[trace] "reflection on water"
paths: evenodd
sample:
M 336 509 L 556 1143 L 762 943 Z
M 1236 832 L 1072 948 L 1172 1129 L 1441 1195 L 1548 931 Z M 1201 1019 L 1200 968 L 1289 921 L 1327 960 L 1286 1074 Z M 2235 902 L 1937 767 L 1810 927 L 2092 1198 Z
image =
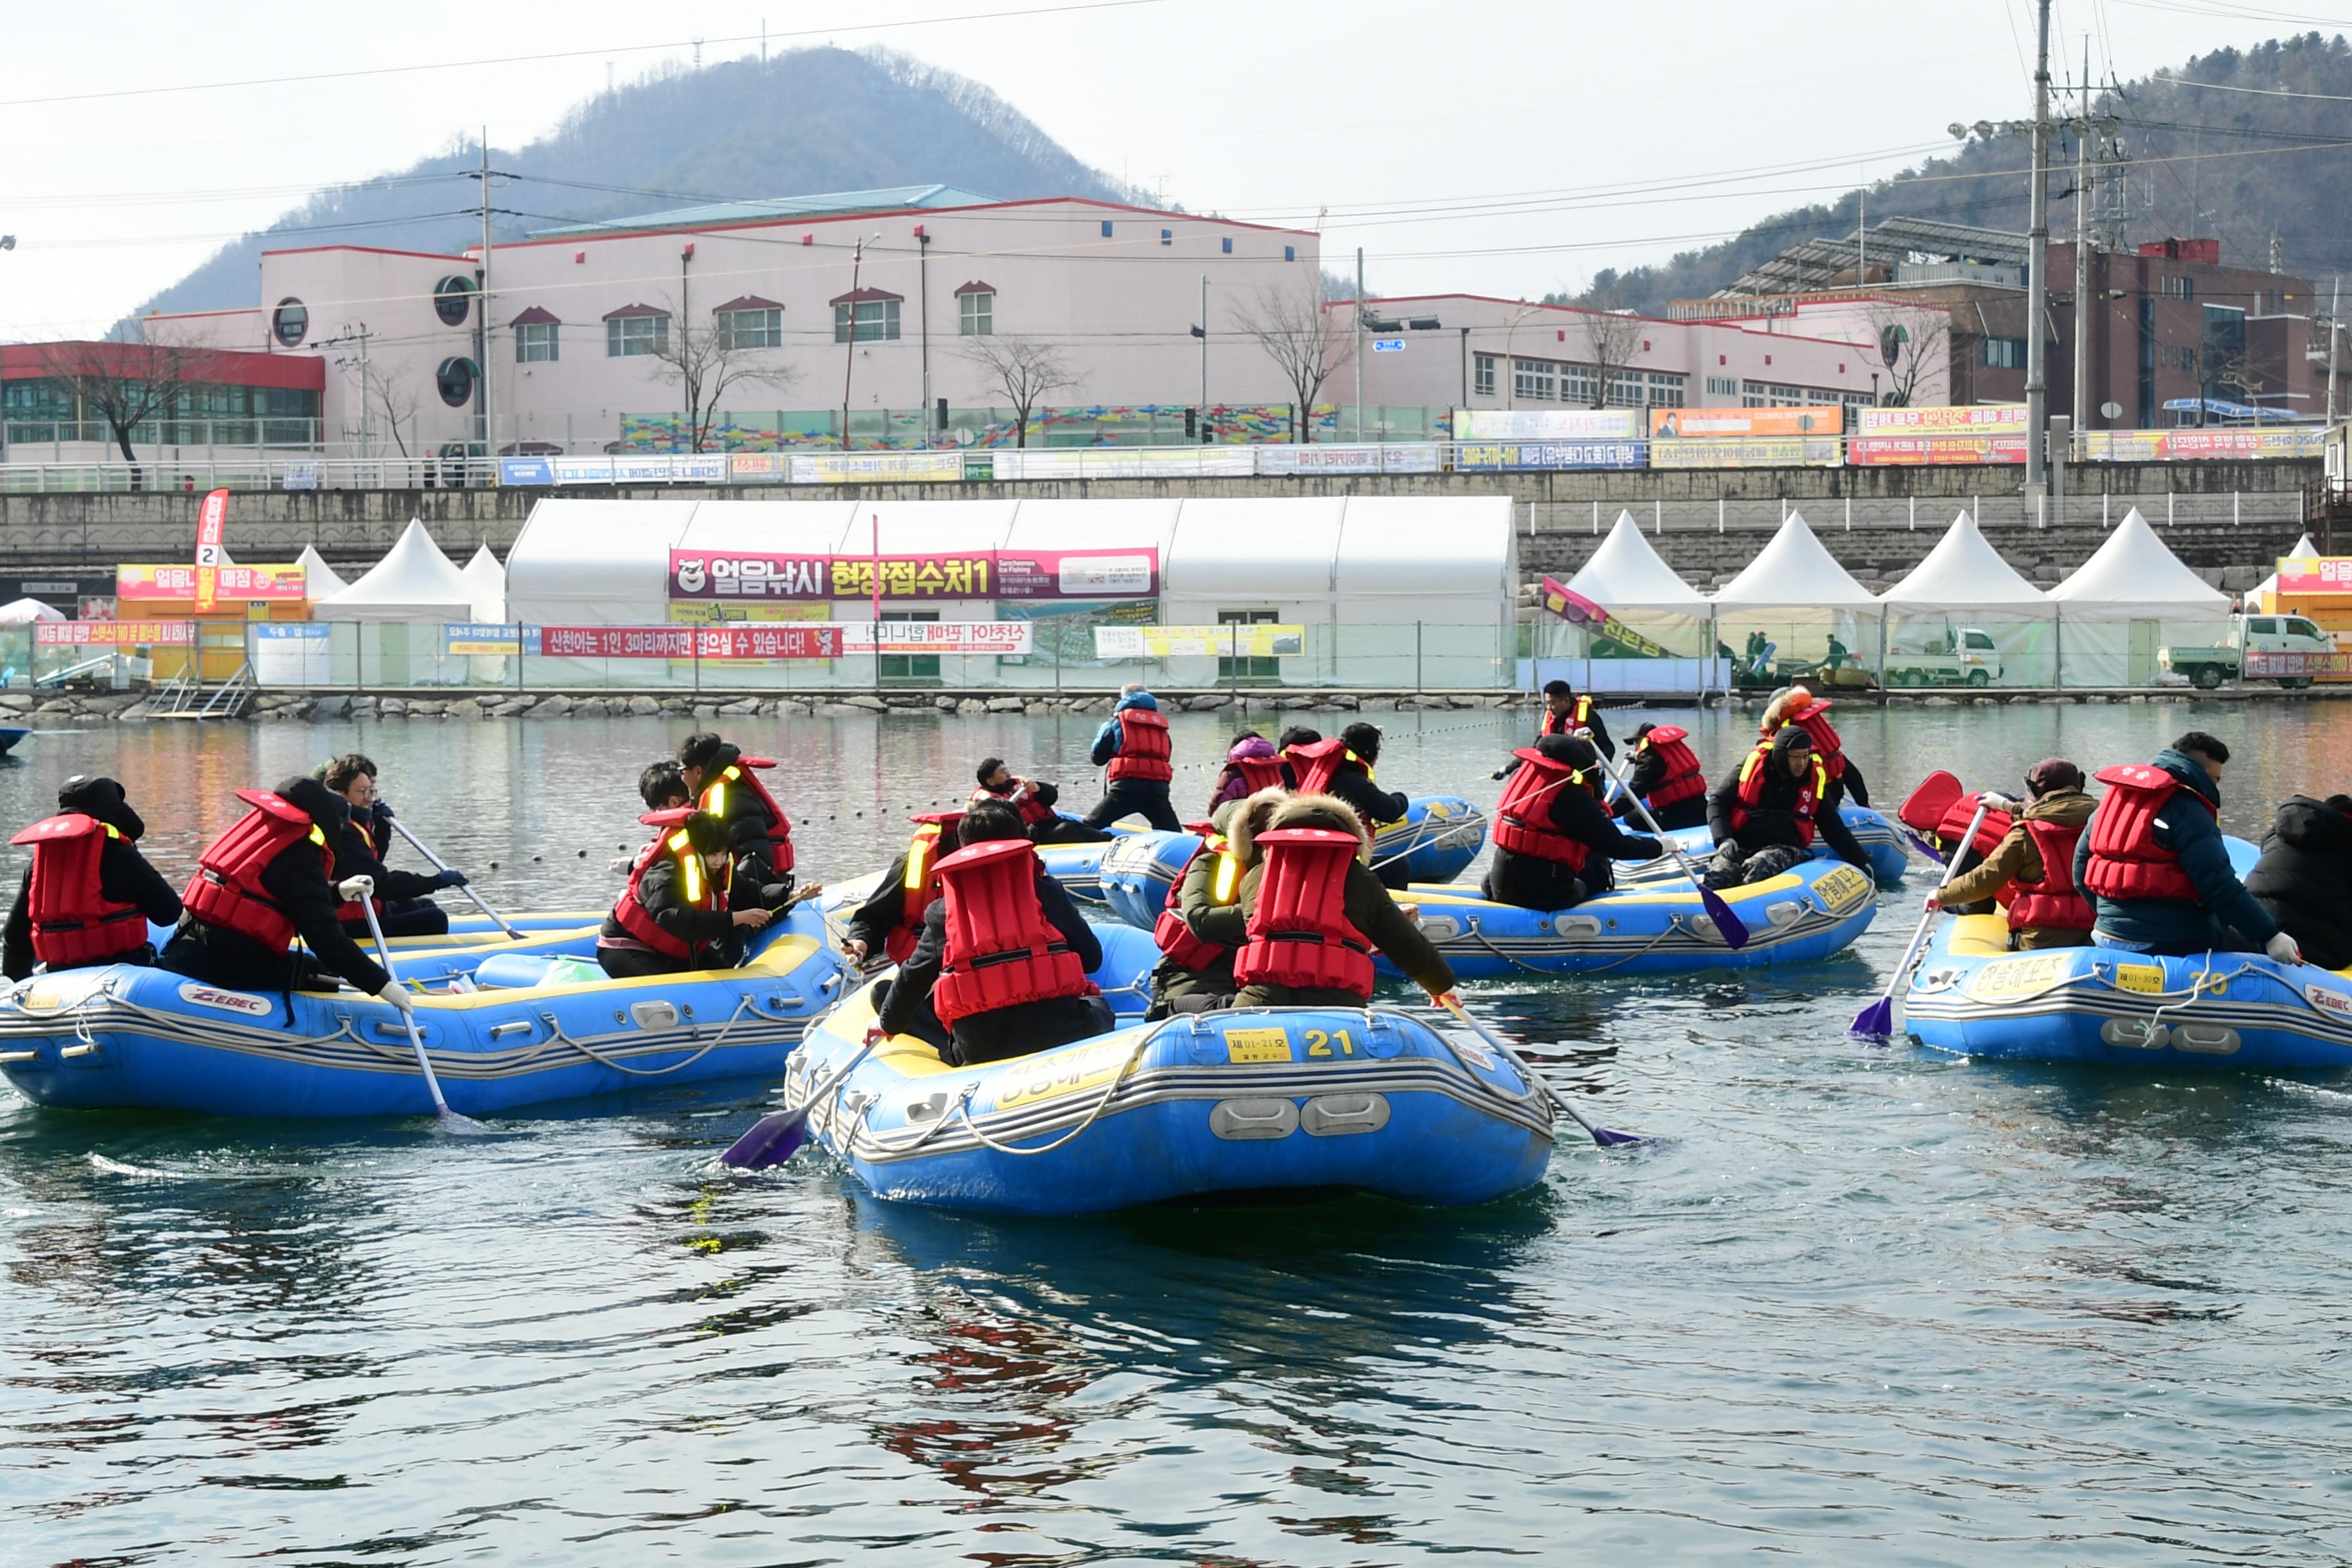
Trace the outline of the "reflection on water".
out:
M 1065 1224 L 967 1218 L 876 1204 L 820 1154 L 750 1181 L 718 1172 L 711 1156 L 757 1114 L 769 1085 L 651 1090 L 604 1106 L 552 1108 L 461 1144 L 412 1122 L 325 1127 L 0 1110 L 0 1493 L 12 1563 L 373 1562 L 1403 1563 L 1452 1553 L 1552 1561 L 1640 1550 L 1675 1559 L 1764 1550 L 1837 1561 L 2343 1560 L 2352 1531 L 2342 1352 L 2352 1085 L 1984 1067 L 1855 1046 L 1843 1030 L 1910 931 L 1916 883 L 1850 956 L 1813 968 L 1733 976 L 1492 982 L 1470 999 L 1612 1121 L 1664 1136 L 1632 1154 L 1564 1143 L 1539 1191 L 1469 1213 L 1420 1213 L 1370 1200 L 1150 1212 Z M 356 744 L 376 755 L 403 816 L 503 905 L 594 907 L 616 890 L 604 860 L 637 838 L 633 775 L 685 726 L 592 720 L 575 723 L 130 728 L 37 735 L 0 773 L 0 817 L 29 821 L 69 772 L 115 772 L 153 825 L 156 858 L 181 868 L 237 811 L 230 795 Z M 1848 742 L 1890 802 L 1931 765 L 1996 782 L 2055 752 L 2092 765 L 2147 753 L 2193 722 L 2238 744 L 2224 817 L 2249 833 L 2279 795 L 2339 789 L 2352 768 L 2352 721 L 2331 709 L 2147 705 L 1848 713 Z M 903 841 L 905 811 L 961 796 L 977 757 L 994 752 L 1089 797 L 1091 720 L 803 721 L 751 741 L 777 755 L 804 864 L 822 877 L 868 869 Z M 1486 798 L 1509 720 L 1438 711 L 1392 717 L 1383 783 Z M 1180 791 L 1200 793 L 1234 720 L 1179 715 Z M 1746 720 L 1691 715 L 1711 766 L 1729 760 Z

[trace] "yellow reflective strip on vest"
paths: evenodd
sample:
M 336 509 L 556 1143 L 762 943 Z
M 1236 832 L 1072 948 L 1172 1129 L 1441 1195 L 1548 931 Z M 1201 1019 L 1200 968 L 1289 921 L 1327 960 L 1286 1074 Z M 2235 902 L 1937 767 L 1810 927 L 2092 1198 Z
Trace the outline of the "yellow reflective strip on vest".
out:
M 687 900 L 690 904 L 698 904 L 703 898 L 701 857 L 690 851 L 681 858 L 680 863 L 684 878 L 684 888 Z
M 326 846 L 327 841 L 322 829 L 315 824 L 311 828 L 309 837 L 311 842 L 322 847 Z
M 920 891 L 929 880 L 932 856 L 935 852 L 940 836 L 938 829 L 934 826 L 919 830 L 910 847 L 906 872 L 901 886 L 906 891 Z
M 1212 900 L 1220 904 L 1232 904 L 1237 895 L 1241 868 L 1235 857 L 1228 851 L 1220 851 L 1212 884 Z
M 110 824 L 100 824 L 104 833 L 108 837 L 119 839 L 123 837 L 118 829 Z

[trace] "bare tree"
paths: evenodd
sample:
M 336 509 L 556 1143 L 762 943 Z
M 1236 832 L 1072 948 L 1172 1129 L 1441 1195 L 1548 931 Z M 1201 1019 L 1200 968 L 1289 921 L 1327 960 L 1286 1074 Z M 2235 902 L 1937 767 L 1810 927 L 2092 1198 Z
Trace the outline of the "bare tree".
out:
M 1293 442 L 1311 440 L 1311 410 L 1321 387 L 1353 357 L 1350 335 L 1339 330 L 1328 309 L 1329 287 L 1324 276 L 1313 275 L 1295 287 L 1261 289 L 1253 300 L 1235 309 L 1234 322 L 1242 332 L 1257 342 L 1276 366 L 1295 395 L 1291 421 Z
M 44 374 L 76 407 L 79 422 L 103 422 L 129 467 L 131 489 L 144 489 L 144 472 L 134 449 L 133 439 L 143 432 L 147 439 L 161 445 L 163 423 L 173 416 L 185 387 L 197 380 L 207 353 L 182 342 L 152 337 L 144 342 L 60 342 L 41 345 Z
M 402 385 L 384 364 L 366 361 L 354 366 L 360 373 L 362 403 L 382 415 L 388 425 L 394 444 L 404 460 L 411 456 L 407 437 L 401 431 L 404 421 L 414 433 L 418 402 L 415 392 Z
M 1003 395 L 1015 412 L 1016 447 L 1025 447 L 1025 434 L 1033 407 L 1050 393 L 1076 385 L 1079 377 L 1058 348 L 1045 340 L 1022 335 L 977 334 L 963 340 L 962 353 L 984 372 L 992 393 Z
M 1952 342 L 1951 316 L 1946 311 L 1881 305 L 1867 310 L 1864 318 L 1872 334 L 1869 342 L 1861 345 L 1864 359 L 1881 369 L 1888 380 L 1881 398 L 1882 406 L 1912 406 L 1920 389 L 1931 377 L 1936 366 L 1948 359 Z
M 2204 348 L 2200 353 L 2203 385 L 2235 395 L 2234 400 L 2252 405 L 2255 410 L 2255 424 L 2260 426 L 2263 410 L 2258 399 L 2270 386 L 2269 368 L 2262 357 L 2250 348 L 2229 349 L 2216 345 Z
M 662 301 L 669 315 L 664 333 L 656 339 L 650 355 L 663 369 L 663 378 L 677 386 L 693 453 L 703 452 L 723 397 L 730 389 L 754 385 L 782 388 L 795 379 L 796 369 L 782 361 L 780 349 L 743 347 L 732 327 L 721 327 L 714 315 L 699 322 L 689 316 L 672 297 Z
M 1632 363 L 1641 350 L 1643 323 L 1635 316 L 1622 313 L 1622 289 L 1611 288 L 1600 307 L 1584 318 L 1590 344 L 1589 360 L 1594 374 L 1591 406 L 1596 410 L 1607 407 L 1617 374 Z

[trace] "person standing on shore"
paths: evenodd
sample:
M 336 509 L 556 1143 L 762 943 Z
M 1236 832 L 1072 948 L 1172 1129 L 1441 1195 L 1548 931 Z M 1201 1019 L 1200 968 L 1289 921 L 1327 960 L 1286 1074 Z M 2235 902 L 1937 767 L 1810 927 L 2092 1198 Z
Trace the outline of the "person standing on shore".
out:
M 1141 815 L 1153 829 L 1179 833 L 1182 826 L 1171 803 L 1172 749 L 1167 720 L 1159 710 L 1156 698 L 1139 683 L 1125 686 L 1114 711 L 1097 734 L 1090 761 L 1106 770 L 1107 783 L 1104 795 L 1082 821 L 1086 828 L 1098 830 L 1127 816 Z

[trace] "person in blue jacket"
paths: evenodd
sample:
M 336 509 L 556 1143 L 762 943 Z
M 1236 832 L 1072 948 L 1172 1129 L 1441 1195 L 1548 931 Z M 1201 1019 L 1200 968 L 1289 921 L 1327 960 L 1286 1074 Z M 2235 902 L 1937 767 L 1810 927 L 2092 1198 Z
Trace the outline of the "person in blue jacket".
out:
M 1107 772 L 1105 795 L 1082 821 L 1087 829 L 1098 829 L 1129 816 L 1141 815 L 1152 828 L 1171 832 L 1181 831 L 1182 824 L 1171 805 L 1172 751 L 1167 721 L 1160 712 L 1155 697 L 1139 684 L 1126 685 L 1112 714 L 1098 731 L 1091 751 L 1091 762 Z
M 2231 752 L 2222 741 L 2200 731 L 2189 731 L 2156 754 L 2150 765 L 2110 767 L 2096 776 L 2109 787 L 2078 842 L 2074 868 L 2074 883 L 2091 900 L 2096 919 L 2092 938 L 2098 946 L 2152 954 L 2192 955 L 2212 951 L 2260 951 L 2280 963 L 2300 962 L 2298 945 L 2243 886 L 2232 868 L 2218 822 L 2219 782 Z

